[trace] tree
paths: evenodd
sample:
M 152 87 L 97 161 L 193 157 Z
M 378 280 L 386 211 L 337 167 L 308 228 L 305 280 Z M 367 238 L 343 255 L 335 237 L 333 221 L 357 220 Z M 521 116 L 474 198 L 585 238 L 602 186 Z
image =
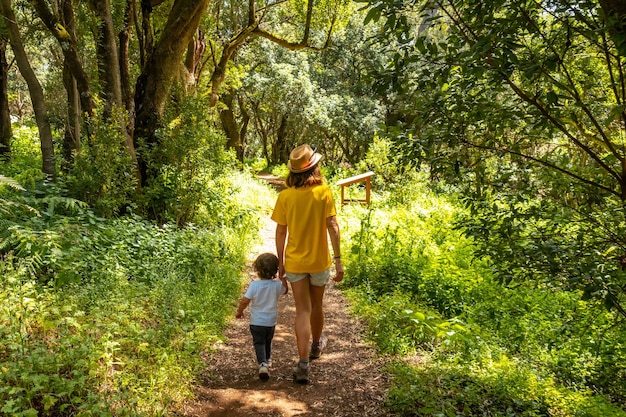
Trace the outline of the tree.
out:
M 220 89 L 226 77 L 228 66 L 240 48 L 253 38 L 262 38 L 291 51 L 320 51 L 328 48 L 334 30 L 341 25 L 347 11 L 349 2 L 342 0 L 336 0 L 296 2 L 279 2 L 257 5 L 256 0 L 248 0 L 247 14 L 243 14 L 244 7 L 235 2 L 230 3 L 230 25 L 225 28 L 234 35 L 226 37 L 219 55 L 214 51 L 212 57 L 213 67 L 209 84 L 211 89 L 211 104 L 215 105 L 219 102 Z M 243 148 L 241 130 L 234 126 L 234 108 L 229 107 L 221 117 L 225 131 L 229 137 L 229 145 L 237 150 L 238 156 L 243 157 Z M 228 102 L 235 103 L 229 97 Z M 232 91 L 226 94 L 231 95 Z
M 32 68 L 22 42 L 16 18 L 10 0 L 0 0 L 0 11 L 4 19 L 13 52 L 21 74 L 27 82 L 38 128 L 40 137 L 42 156 L 42 172 L 52 179 L 56 176 L 54 153 L 53 138 L 44 97 L 43 89 Z
M 170 90 L 188 45 L 198 28 L 201 19 L 207 7 L 209 0 L 190 2 L 183 0 L 175 0 L 160 37 L 147 59 L 135 86 L 135 107 L 136 113 L 134 127 L 134 142 L 135 148 L 144 148 L 158 147 L 159 141 L 155 133 L 161 121 Z M 150 178 L 149 163 L 140 152 L 138 159 L 141 184 L 145 186 Z
M 547 3 L 510 0 L 497 2 L 436 0 L 432 1 L 371 1 L 367 21 L 385 17 L 386 35 L 398 48 L 391 56 L 385 88 L 404 98 L 409 105 L 406 120 L 415 139 L 408 142 L 415 155 L 430 151 L 429 160 L 439 163 L 445 158 L 451 175 L 467 172 L 466 178 L 499 184 L 481 197 L 502 191 L 505 184 L 512 199 L 522 194 L 557 203 L 567 214 L 550 218 L 545 210 L 531 210 L 551 226 L 550 240 L 539 228 L 523 230 L 524 241 L 544 251 L 562 251 L 563 258 L 553 255 L 543 257 L 543 265 L 533 264 L 533 268 L 521 267 L 528 258 L 514 239 L 506 239 L 507 227 L 489 234 L 486 227 L 481 229 L 486 243 L 497 233 L 502 233 L 498 249 L 506 267 L 505 253 L 514 255 L 516 278 L 528 278 L 542 266 L 546 270 L 545 281 L 582 290 L 589 296 L 601 300 L 624 315 L 625 278 L 619 263 L 626 252 L 626 242 L 622 236 L 626 198 L 626 144 L 622 139 L 626 131 L 626 95 L 622 49 L 623 30 L 614 17 L 623 15 L 616 2 L 560 1 Z M 576 245 L 568 243 L 567 235 L 556 224 L 566 218 L 575 218 L 578 222 Z M 508 203 L 501 206 L 503 210 L 520 211 L 519 205 Z M 512 216 L 508 224 L 512 228 L 517 220 Z M 599 272 L 608 267 L 612 272 Z
M 315 144 L 330 160 L 356 162 L 365 152 L 382 118 L 382 111 L 372 90 L 368 87 L 371 64 L 368 60 L 375 59 L 376 51 L 363 41 L 366 28 L 356 15 L 347 24 L 339 26 L 334 30 L 332 43 L 322 50 L 302 51 L 296 54 L 276 43 L 263 39 L 248 43 L 241 47 L 237 56 L 230 68 L 230 80 L 226 85 L 223 101 L 227 108 L 219 111 L 223 126 L 232 132 L 227 136 L 245 138 L 246 142 L 240 141 L 247 156 L 262 155 L 270 165 L 286 162 L 290 149 L 298 143 L 307 142 Z
M 158 153 L 163 144 L 160 135 L 166 115 L 169 121 L 177 119 L 176 113 L 189 108 L 188 97 L 194 97 L 199 104 L 207 95 L 211 100 L 206 110 L 208 119 L 218 115 L 228 138 L 228 147 L 236 150 L 239 159 L 243 159 L 245 142 L 250 129 L 253 114 L 236 86 L 244 71 L 233 64 L 240 50 L 262 39 L 288 51 L 323 50 L 329 46 L 332 32 L 343 25 L 343 19 L 352 6 L 350 0 L 319 0 L 270 2 L 250 0 L 205 0 L 193 2 L 182 0 L 113 0 L 77 2 L 73 0 L 27 0 L 20 3 L 18 18 L 22 27 L 37 35 L 44 33 L 56 43 L 51 46 L 53 59 L 46 61 L 48 94 L 58 96 L 56 89 L 62 82 L 67 100 L 51 102 L 51 116 L 56 126 L 65 128 L 63 173 L 72 176 L 73 156 L 82 152 L 85 158 L 89 155 L 84 146 L 117 146 L 117 128 L 125 135 L 127 151 L 136 162 L 138 189 L 137 199 L 143 201 L 153 197 L 154 192 L 142 192 L 172 161 L 166 153 Z M 277 138 L 287 138 L 297 119 L 289 113 L 276 128 Z M 80 183 L 86 187 L 104 183 L 95 180 Z M 98 138 L 95 132 L 107 132 L 108 139 Z M 93 172 L 108 175 L 112 171 L 101 169 Z M 92 190 L 91 195 L 101 195 L 102 190 Z M 30 15 L 39 18 L 26 21 Z M 25 50 L 32 53 L 27 42 Z M 118 149 L 108 149 L 113 155 Z
M 9 160 L 11 155 L 11 143 L 12 131 L 10 114 L 8 96 L 8 74 L 9 66 L 6 55 L 6 49 L 8 42 L 8 40 L 3 30 L 4 26 L 0 21 L 0 160 Z

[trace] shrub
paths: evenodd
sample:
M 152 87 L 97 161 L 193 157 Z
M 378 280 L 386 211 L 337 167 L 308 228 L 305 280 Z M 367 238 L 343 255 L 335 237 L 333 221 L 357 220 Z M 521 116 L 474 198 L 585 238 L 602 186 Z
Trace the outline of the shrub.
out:
M 569 417 L 580 416 L 591 417 L 624 416 L 625 412 L 597 397 L 592 397 L 586 392 L 575 392 L 558 387 L 552 379 L 539 374 L 526 364 L 515 362 L 504 356 L 498 359 L 470 365 L 432 361 L 427 357 L 422 357 L 421 363 L 412 366 L 401 362 L 395 362 L 389 369 L 394 375 L 393 385 L 390 390 L 387 402 L 389 408 L 400 416 L 449 416 L 480 417 L 484 416 L 531 417 L 556 416 Z
M 90 127 L 91 133 L 89 139 L 81 144 L 81 150 L 74 157 L 73 165 L 67 174 L 65 179 L 70 195 L 89 204 L 95 212 L 104 217 L 110 217 L 133 210 L 133 202 L 137 186 L 137 175 L 135 166 L 125 142 L 126 138 L 119 122 L 120 116 L 115 115 L 108 121 L 102 121 L 97 117 L 93 117 Z

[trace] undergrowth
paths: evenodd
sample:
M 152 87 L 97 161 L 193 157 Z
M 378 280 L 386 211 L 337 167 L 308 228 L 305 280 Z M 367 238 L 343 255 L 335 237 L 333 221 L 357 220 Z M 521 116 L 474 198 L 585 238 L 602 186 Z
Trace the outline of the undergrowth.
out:
M 21 244 L 3 257 L 0 287 L 0 370 L 0 386 L 1 412 L 8 415 L 158 415 L 192 395 L 191 389 L 202 365 L 201 352 L 210 352 L 211 346 L 220 336 L 233 301 L 239 293 L 246 246 L 230 231 L 212 232 L 191 228 L 180 230 L 159 228 L 137 219 L 104 220 L 93 217 L 77 221 L 74 216 L 33 235 L 15 227 L 11 230 Z
M 159 225 L 132 214 L 116 218 L 104 218 L 95 214 L 84 202 L 67 197 L 61 182 L 46 185 L 41 178 L 18 175 L 20 181 L 0 177 L 0 320 L 0 416 L 149 416 L 170 415 L 192 396 L 197 379 L 232 313 L 232 305 L 240 294 L 244 264 L 253 240 L 257 238 L 260 215 L 274 196 L 272 191 L 253 180 L 250 175 L 231 172 L 217 186 L 209 186 L 221 205 L 197 214 L 202 223 L 178 227 L 170 223 Z M 17 145 L 15 163 L 24 164 Z M 15 173 L 13 164 L 4 171 Z
M 611 417 L 626 416 L 620 392 L 626 391 L 625 380 L 626 339 L 617 318 L 601 306 L 582 299 L 580 293 L 560 291 L 540 286 L 521 285 L 506 287 L 496 281 L 487 262 L 476 257 L 472 241 L 461 233 L 456 222 L 463 209 L 453 198 L 437 195 L 428 190 L 418 174 L 389 192 L 377 192 L 370 208 L 352 205 L 344 206 L 341 211 L 344 253 L 348 252 L 346 280 L 341 284 L 352 302 L 355 313 L 364 318 L 368 325 L 368 337 L 375 342 L 380 352 L 395 358 L 388 369 L 394 383 L 387 397 L 387 408 L 399 416 L 567 416 Z

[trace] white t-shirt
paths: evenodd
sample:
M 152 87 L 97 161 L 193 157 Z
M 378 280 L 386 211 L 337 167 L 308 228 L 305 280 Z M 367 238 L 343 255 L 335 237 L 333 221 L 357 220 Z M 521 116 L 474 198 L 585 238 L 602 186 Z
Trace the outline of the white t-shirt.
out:
M 244 296 L 246 298 L 251 300 L 250 305 L 251 316 L 250 321 L 250 325 L 271 327 L 277 325 L 278 301 L 280 295 L 285 294 L 286 290 L 283 286 L 280 280 L 259 279 L 251 282 Z

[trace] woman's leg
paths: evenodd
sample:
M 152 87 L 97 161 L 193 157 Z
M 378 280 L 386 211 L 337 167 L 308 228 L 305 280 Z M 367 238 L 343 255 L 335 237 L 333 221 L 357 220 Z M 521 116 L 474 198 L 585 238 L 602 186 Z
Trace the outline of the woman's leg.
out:
M 310 281 L 308 277 L 295 282 L 291 283 L 296 311 L 295 326 L 295 330 L 297 341 L 298 353 L 300 360 L 304 360 L 308 361 L 309 355 L 311 332 L 311 304 Z
M 310 320 L 312 341 L 319 342 L 321 337 L 324 325 L 323 297 L 325 290 L 325 286 L 320 287 L 311 285 L 310 287 L 311 313 Z

